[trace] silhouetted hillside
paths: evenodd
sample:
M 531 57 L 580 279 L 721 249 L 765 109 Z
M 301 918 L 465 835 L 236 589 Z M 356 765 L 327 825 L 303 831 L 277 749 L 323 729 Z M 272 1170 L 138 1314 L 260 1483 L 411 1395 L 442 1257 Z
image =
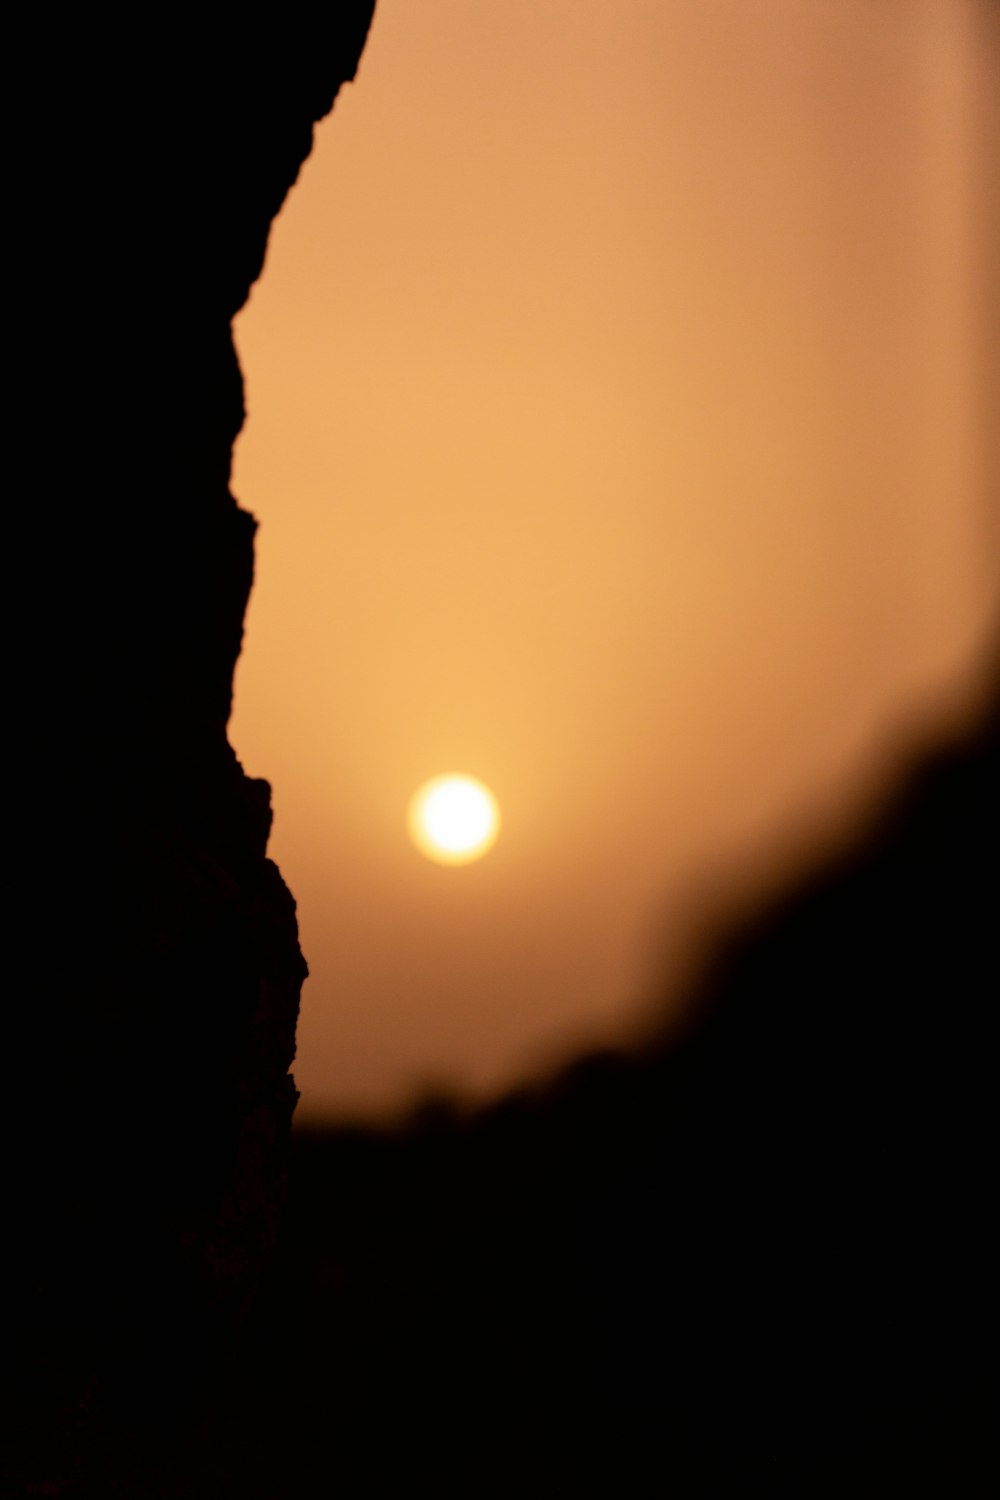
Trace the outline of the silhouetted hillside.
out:
M 430 1107 L 407 1130 L 334 1132 L 297 1137 L 283 1262 L 246 1350 L 246 1388 L 216 1444 L 191 1462 L 192 1494 L 303 1495 L 394 1493 L 413 1485 L 452 1494 L 733 1493 L 761 1481 L 801 1494 L 988 1493 L 993 1472 L 990 1397 L 994 1055 L 991 1024 L 998 986 L 995 889 L 997 705 L 972 738 L 916 770 L 855 851 L 816 873 L 750 928 L 722 940 L 703 983 L 699 1018 L 685 1036 L 644 1052 L 587 1056 L 548 1084 L 471 1115 Z

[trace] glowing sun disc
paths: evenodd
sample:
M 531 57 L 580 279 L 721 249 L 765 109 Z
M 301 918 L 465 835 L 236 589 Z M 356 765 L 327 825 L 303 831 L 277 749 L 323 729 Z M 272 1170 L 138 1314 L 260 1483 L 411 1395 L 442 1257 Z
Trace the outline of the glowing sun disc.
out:
M 490 789 L 475 778 L 460 774 L 446 774 L 432 778 L 417 790 L 410 802 L 407 815 L 409 833 L 416 847 L 429 859 L 444 864 L 463 864 L 479 858 L 491 848 L 498 835 L 500 820 L 498 804 Z

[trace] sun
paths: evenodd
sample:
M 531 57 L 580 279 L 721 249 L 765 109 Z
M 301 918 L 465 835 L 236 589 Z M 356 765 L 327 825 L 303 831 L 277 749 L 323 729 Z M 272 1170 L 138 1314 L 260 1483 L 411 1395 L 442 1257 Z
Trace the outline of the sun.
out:
M 450 773 L 434 777 L 419 787 L 408 804 L 407 823 L 411 838 L 421 853 L 435 862 L 451 865 L 465 864 L 481 857 L 492 847 L 498 835 L 500 822 L 499 808 L 493 793 L 479 780 L 464 774 Z

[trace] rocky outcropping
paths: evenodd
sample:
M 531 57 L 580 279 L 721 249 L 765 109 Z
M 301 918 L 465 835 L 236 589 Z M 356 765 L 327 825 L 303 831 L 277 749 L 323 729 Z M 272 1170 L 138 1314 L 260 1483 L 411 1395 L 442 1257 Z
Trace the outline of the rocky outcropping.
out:
M 1000 695 L 993 688 L 975 725 L 910 770 L 855 842 L 736 930 L 721 930 L 683 1036 L 671 1028 L 645 1048 L 586 1056 L 549 1081 L 470 1114 L 438 1105 L 403 1129 L 296 1136 L 286 1245 L 288 1309 L 265 1331 L 293 1353 L 263 1362 L 292 1376 L 232 1430 L 223 1463 L 243 1500 L 267 1500 L 266 1469 L 296 1478 L 287 1495 L 321 1494 L 348 1475 L 359 1493 L 397 1491 L 414 1473 L 432 1477 L 437 1494 L 799 1495 L 992 1493 L 997 1481 L 994 1381 L 996 1071 L 993 1015 L 1000 986 L 994 880 L 1000 765 Z M 191 1500 L 209 1496 L 188 1469 Z
M 23 149 L 33 151 L 17 205 L 24 256 L 18 291 L 26 314 L 21 366 L 26 486 L 12 526 L 21 585 L 16 653 L 22 750 L 13 779 L 15 943 L 29 977 L 12 1008 L 19 1032 L 8 1064 L 17 1084 L 7 1141 L 18 1185 L 9 1206 L 20 1263 L 6 1284 L 20 1337 L 13 1366 L 17 1423 L 2 1464 L 15 1494 L 140 1494 L 150 1456 L 187 1425 L 249 1302 L 275 1239 L 295 1089 L 290 1073 L 303 964 L 292 900 L 267 854 L 269 786 L 246 777 L 226 739 L 232 684 L 252 575 L 255 524 L 229 491 L 231 448 L 243 419 L 242 383 L 229 325 L 262 267 L 270 226 L 342 82 L 354 76 L 374 0 L 355 0 L 305 18 L 293 8 L 226 16 L 155 10 L 127 19 L 86 12 L 34 30 L 20 52 L 32 103 Z

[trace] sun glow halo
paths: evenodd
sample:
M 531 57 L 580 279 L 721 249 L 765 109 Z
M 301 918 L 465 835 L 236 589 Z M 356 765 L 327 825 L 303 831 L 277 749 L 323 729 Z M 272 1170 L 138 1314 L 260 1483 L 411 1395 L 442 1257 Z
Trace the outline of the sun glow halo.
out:
M 468 863 L 484 855 L 492 846 L 498 836 L 500 819 L 498 804 L 491 791 L 481 782 L 467 775 L 450 773 L 432 778 L 417 790 L 408 806 L 407 823 L 411 838 L 421 853 L 435 862 L 452 865 Z

